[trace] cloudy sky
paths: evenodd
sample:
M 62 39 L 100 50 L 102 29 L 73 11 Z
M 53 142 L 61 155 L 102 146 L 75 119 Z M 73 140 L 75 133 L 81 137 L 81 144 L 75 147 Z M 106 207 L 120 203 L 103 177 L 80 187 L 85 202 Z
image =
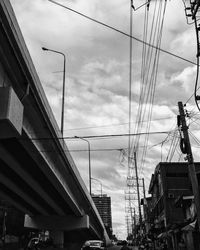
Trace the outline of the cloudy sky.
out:
M 128 36 L 130 28 L 130 0 L 55 0 L 61 4 L 73 9 L 123 32 L 121 33 L 87 19 L 80 15 L 46 0 L 10 0 L 14 10 L 28 48 L 53 112 L 59 125 L 61 117 L 61 106 L 63 67 L 63 57 L 55 53 L 42 51 L 41 47 L 45 47 L 65 53 L 67 59 L 66 66 L 66 94 L 64 132 L 64 137 L 71 137 L 78 136 L 82 137 L 121 134 L 134 133 L 137 119 L 138 104 L 141 88 L 142 42 L 133 39 L 132 74 L 132 94 L 131 117 L 129 116 L 130 106 L 129 90 L 130 40 Z M 92 192 L 96 194 L 100 193 L 102 183 L 103 192 L 110 196 L 112 200 L 112 216 L 114 233 L 120 238 L 124 238 L 126 234 L 125 207 L 125 200 L 126 180 L 128 171 L 126 155 L 128 144 L 128 136 L 113 137 L 109 136 L 104 138 L 90 138 L 91 154 L 92 177 L 99 180 L 92 180 Z M 193 93 L 196 74 L 196 65 L 166 53 L 162 52 L 160 54 L 156 81 L 150 131 L 154 132 L 165 131 L 172 131 L 176 129 L 177 102 L 182 100 L 184 104 Z M 183 4 L 181 0 L 172 0 L 167 3 L 163 28 L 161 48 L 196 63 L 196 42 L 194 25 L 187 25 Z M 148 145 L 143 164 L 141 160 L 145 139 L 141 135 L 138 146 L 138 158 L 139 178 L 145 178 L 146 191 L 148 189 L 149 181 L 155 167 L 160 161 L 179 160 L 179 150 L 175 150 L 177 134 L 173 132 L 168 135 L 164 134 L 150 135 L 148 139 Z M 66 139 L 66 143 L 85 182 L 88 187 L 88 144 L 80 139 Z M 193 96 L 187 104 L 188 112 L 192 112 L 191 128 L 194 149 L 195 159 L 198 160 L 198 114 Z M 133 37 L 144 41 L 143 29 L 146 7 L 144 6 L 133 12 Z M 152 23 L 156 0 L 150 3 L 149 23 Z M 140 6 L 146 1 L 134 0 L 135 9 Z M 143 116 L 143 121 L 148 121 L 148 112 Z M 135 137 L 130 140 L 134 144 Z M 156 40 L 150 42 L 156 45 Z M 146 131 L 142 127 L 139 131 Z M 170 144 L 174 147 L 170 150 Z M 156 17 L 160 14 L 156 13 Z

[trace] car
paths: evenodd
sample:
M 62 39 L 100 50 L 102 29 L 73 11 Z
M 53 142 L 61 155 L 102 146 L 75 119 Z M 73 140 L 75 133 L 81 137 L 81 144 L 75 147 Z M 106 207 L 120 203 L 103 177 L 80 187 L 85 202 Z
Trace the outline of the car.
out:
M 89 245 L 91 250 L 106 250 L 106 248 L 104 242 L 100 240 L 88 240 L 90 241 L 86 241 L 83 246 L 82 249 L 83 250 L 85 249 L 83 248 L 87 245 Z

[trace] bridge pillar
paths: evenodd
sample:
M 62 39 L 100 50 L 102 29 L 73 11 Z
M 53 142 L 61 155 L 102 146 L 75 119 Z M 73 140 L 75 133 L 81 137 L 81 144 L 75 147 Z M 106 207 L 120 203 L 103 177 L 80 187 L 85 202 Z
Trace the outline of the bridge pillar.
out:
M 69 250 L 80 250 L 84 242 L 81 243 L 79 242 L 75 243 L 66 243 L 66 248 L 64 249 Z
M 64 231 L 60 231 L 54 230 L 56 231 L 52 230 L 54 231 L 50 231 L 50 236 L 51 236 L 56 247 L 59 247 L 57 248 L 62 249 L 64 246 Z

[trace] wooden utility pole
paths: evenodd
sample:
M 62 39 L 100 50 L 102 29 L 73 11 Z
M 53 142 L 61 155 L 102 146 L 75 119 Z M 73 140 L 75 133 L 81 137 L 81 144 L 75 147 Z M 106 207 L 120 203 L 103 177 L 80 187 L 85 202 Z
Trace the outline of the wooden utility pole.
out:
M 139 221 L 140 229 L 142 225 L 142 221 L 141 206 L 140 199 L 139 184 L 138 176 L 137 165 L 136 152 L 134 152 L 134 156 L 135 168 L 136 179 L 137 191 L 138 203 L 139 217 Z
M 181 138 L 181 151 L 185 154 L 187 154 L 188 166 L 188 171 L 189 173 L 192 186 L 192 188 L 194 196 L 194 200 L 196 208 L 197 214 L 197 218 L 199 230 L 200 233 L 200 198 L 199 191 L 198 182 L 196 174 L 195 166 L 193 158 L 191 146 L 188 133 L 188 127 L 186 123 L 185 114 L 182 102 L 178 102 L 179 111 L 180 115 L 177 117 L 178 122 L 178 126 L 181 130 L 183 134 L 183 138 Z

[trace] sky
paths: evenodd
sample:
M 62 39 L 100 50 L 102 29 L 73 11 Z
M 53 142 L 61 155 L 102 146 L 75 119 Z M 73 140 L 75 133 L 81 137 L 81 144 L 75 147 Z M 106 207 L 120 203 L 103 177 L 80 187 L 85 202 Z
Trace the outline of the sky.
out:
M 64 134 L 66 143 L 80 173 L 87 187 L 89 182 L 88 175 L 88 143 L 75 137 L 84 137 L 89 139 L 91 151 L 92 185 L 92 193 L 100 194 L 102 185 L 102 192 L 111 197 L 113 230 L 118 238 L 125 239 L 127 232 L 127 228 L 125 216 L 125 198 L 127 174 L 129 173 L 126 154 L 129 143 L 128 132 L 135 133 L 138 105 L 142 86 L 141 79 L 142 51 L 143 45 L 140 41 L 144 40 L 143 29 L 146 5 L 136 11 L 132 10 L 132 36 L 140 40 L 132 39 L 131 102 L 130 107 L 130 70 L 130 38 L 125 34 L 130 34 L 130 0 L 55 0 L 60 4 L 82 13 L 122 32 L 122 33 L 104 26 L 47 0 L 10 0 L 23 35 L 51 108 L 59 126 L 61 122 L 61 107 L 63 76 L 63 57 L 55 53 L 40 49 L 44 47 L 62 52 L 66 55 L 66 78 Z M 163 26 L 161 48 L 166 51 L 187 59 L 192 62 L 186 61 L 161 51 L 158 66 L 150 128 L 150 132 L 173 131 L 169 134 L 150 134 L 143 164 L 141 160 L 141 154 L 145 138 L 140 136 L 137 150 L 139 178 L 144 178 L 146 193 L 147 194 L 151 176 L 157 164 L 161 161 L 170 161 L 184 160 L 175 142 L 177 138 L 176 127 L 176 117 L 178 113 L 177 101 L 185 103 L 194 91 L 196 72 L 196 66 L 190 62 L 196 63 L 196 41 L 194 24 L 187 25 L 183 2 L 179 0 L 172 0 L 167 2 Z M 198 135 L 198 112 L 192 95 L 186 106 L 191 116 L 189 120 L 194 157 L 198 162 Z M 153 22 L 153 12 L 157 0 L 151 0 L 149 19 Z M 141 0 L 136 0 L 132 2 L 136 9 L 146 2 Z M 87 136 L 101 136 L 104 135 L 125 135 L 116 137 L 113 136 L 88 138 Z M 135 137 L 131 137 L 130 141 L 134 143 Z M 148 102 L 147 109 L 151 106 Z M 143 120 L 147 120 L 147 114 Z M 141 132 L 145 130 L 141 128 Z

